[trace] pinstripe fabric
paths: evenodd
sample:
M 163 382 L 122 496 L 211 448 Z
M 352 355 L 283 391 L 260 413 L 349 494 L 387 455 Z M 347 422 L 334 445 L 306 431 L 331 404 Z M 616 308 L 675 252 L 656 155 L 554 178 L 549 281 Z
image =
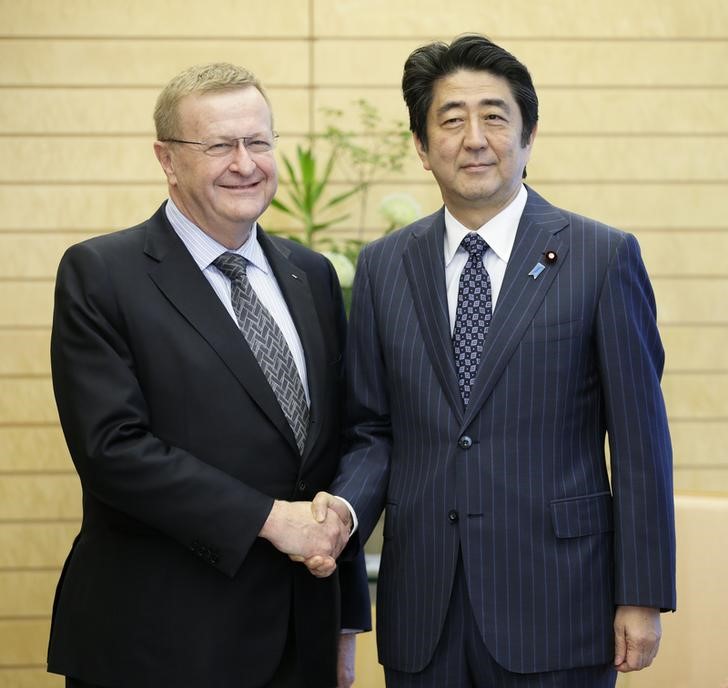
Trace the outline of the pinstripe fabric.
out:
M 359 517 L 360 538 L 366 538 L 386 505 L 377 609 L 379 660 L 391 670 L 420 671 L 431 659 L 445 620 L 460 547 L 473 614 L 485 644 L 499 665 L 513 672 L 542 672 L 608 663 L 613 658 L 613 605 L 630 604 L 674 609 L 674 543 L 670 443 L 660 385 L 664 356 L 656 327 L 654 297 L 633 236 L 553 207 L 530 189 L 467 410 L 461 406 L 451 350 L 443 262 L 443 210 L 368 246 L 361 254 L 354 290 L 348 357 L 351 430 L 348 449 L 332 490 L 350 501 Z M 536 280 L 527 274 L 548 250 L 558 257 Z M 606 474 L 604 441 L 608 429 L 611 450 L 613 490 Z
M 387 688 L 613 688 L 616 682 L 616 671 L 610 664 L 539 673 L 520 674 L 507 671 L 496 662 L 485 647 L 473 614 L 466 586 L 462 561 L 458 560 L 451 598 L 444 627 L 431 661 L 421 672 L 413 673 L 385 670 Z

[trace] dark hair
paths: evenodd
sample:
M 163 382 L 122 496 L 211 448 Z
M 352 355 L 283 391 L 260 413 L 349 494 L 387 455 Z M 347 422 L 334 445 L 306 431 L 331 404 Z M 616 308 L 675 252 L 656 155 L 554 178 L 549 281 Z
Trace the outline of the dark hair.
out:
M 418 48 L 410 54 L 405 63 L 402 84 L 403 95 L 409 111 L 410 128 L 427 150 L 427 114 L 433 98 L 433 89 L 436 81 L 459 70 L 484 71 L 503 78 L 508 82 L 513 96 L 519 107 L 523 123 L 521 145 L 526 147 L 538 120 L 538 98 L 528 69 L 511 54 L 481 34 L 467 34 L 458 37 L 449 45 L 443 42 L 435 42 Z

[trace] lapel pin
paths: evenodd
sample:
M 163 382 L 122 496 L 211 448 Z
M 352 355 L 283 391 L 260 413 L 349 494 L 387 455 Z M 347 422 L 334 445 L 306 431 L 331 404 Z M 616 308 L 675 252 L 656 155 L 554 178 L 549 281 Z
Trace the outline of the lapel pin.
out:
M 299 276 L 293 273 L 292 272 L 291 277 L 294 279 L 298 280 L 299 278 Z
M 545 268 L 545 267 L 542 263 L 538 262 L 527 275 L 530 276 L 535 280 L 541 273 Z
M 555 251 L 551 250 L 550 250 L 544 253 L 545 260 L 547 264 L 552 264 L 556 262 L 558 257 Z

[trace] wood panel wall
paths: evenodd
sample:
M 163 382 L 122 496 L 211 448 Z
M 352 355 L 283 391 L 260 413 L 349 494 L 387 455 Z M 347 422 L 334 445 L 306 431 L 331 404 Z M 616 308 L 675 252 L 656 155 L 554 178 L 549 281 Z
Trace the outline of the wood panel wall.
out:
M 49 374 L 48 345 L 54 275 L 58 260 L 66 246 L 86 237 L 134 224 L 152 213 L 165 197 L 165 183 L 152 152 L 152 109 L 157 92 L 170 77 L 191 63 L 226 60 L 249 66 L 269 89 L 284 152 L 324 125 L 321 107 L 340 107 L 354 127 L 353 100 L 363 97 L 378 107 L 386 120 L 407 120 L 399 86 L 404 58 L 416 45 L 468 31 L 484 32 L 519 56 L 531 69 L 541 100 L 540 128 L 529 170 L 529 183 L 553 202 L 632 231 L 638 236 L 656 291 L 668 362 L 664 383 L 675 447 L 675 477 L 677 489 L 728 493 L 728 308 L 728 4 L 723 0 L 641 0 L 563 0 L 493 3 L 465 0 L 447 6 L 436 0 L 268 0 L 260 5 L 233 0 L 183 4 L 169 0 L 0 0 L 0 688 L 60 686 L 59 680 L 43 673 L 52 592 L 64 557 L 78 526 L 81 493 L 58 427 Z M 438 189 L 412 153 L 402 174 L 386 176 L 374 185 L 363 224 L 350 220 L 336 230 L 339 236 L 375 237 L 385 226 L 376 206 L 391 191 L 408 191 L 428 213 L 440 206 Z M 284 229 L 292 226 L 284 217 L 269 212 L 263 224 Z

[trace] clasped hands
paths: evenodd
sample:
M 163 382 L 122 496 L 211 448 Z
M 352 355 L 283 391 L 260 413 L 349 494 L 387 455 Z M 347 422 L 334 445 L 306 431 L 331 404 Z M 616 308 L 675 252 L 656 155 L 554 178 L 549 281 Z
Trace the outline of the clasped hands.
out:
M 294 561 L 304 563 L 311 573 L 318 577 L 330 576 L 336 568 L 336 559 L 347 544 L 351 528 L 351 515 L 344 502 L 325 492 L 319 492 L 312 502 L 291 502 L 276 500 L 266 522 L 260 532 L 260 536 L 270 541 L 276 548 L 285 553 Z

